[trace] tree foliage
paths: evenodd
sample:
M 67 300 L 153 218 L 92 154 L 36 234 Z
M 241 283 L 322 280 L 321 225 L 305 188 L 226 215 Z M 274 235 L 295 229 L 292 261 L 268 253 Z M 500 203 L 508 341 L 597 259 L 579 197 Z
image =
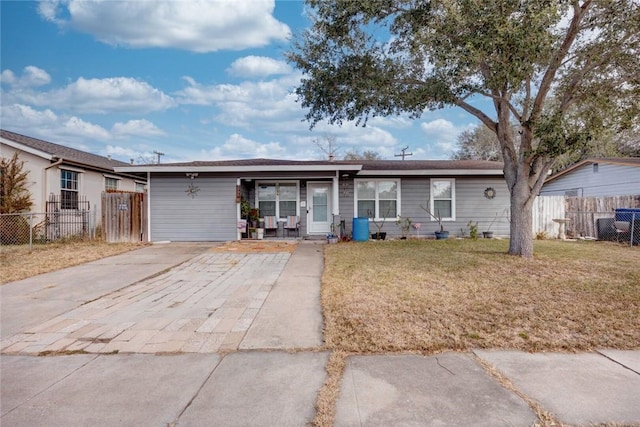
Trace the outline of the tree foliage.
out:
M 16 151 L 11 158 L 0 157 L 0 213 L 19 213 L 31 210 L 32 204 L 31 195 L 27 187 L 27 182 L 28 172 L 24 170 L 24 161 L 20 160 Z
M 502 156 L 500 147 L 500 143 L 495 133 L 490 130 L 484 125 L 480 125 L 468 130 L 466 130 L 459 134 L 457 138 L 457 150 L 451 155 L 451 159 L 456 160 L 479 160 L 502 161 Z
M 356 149 L 352 149 L 346 153 L 343 159 L 346 160 L 382 160 L 382 156 L 377 152 L 373 150 L 366 150 L 361 153 Z
M 640 14 L 637 0 L 424 0 L 309 0 L 313 25 L 297 39 L 287 57 L 306 74 L 295 91 L 312 126 L 321 120 L 339 124 L 347 120 L 365 125 L 369 117 L 405 114 L 417 119 L 426 109 L 456 106 L 474 116 L 497 136 L 504 164 L 504 173 L 511 196 L 511 233 L 509 253 L 528 257 L 533 255 L 531 224 L 531 206 L 542 186 L 546 173 L 559 155 L 570 152 L 594 139 L 602 132 L 637 128 L 640 109 Z M 517 142 L 510 130 L 515 122 L 520 131 Z

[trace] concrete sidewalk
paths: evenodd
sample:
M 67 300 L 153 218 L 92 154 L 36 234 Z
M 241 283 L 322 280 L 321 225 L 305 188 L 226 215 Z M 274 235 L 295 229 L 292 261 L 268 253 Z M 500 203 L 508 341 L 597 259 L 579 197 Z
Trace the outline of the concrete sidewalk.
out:
M 139 425 L 144 426 L 305 426 L 314 419 L 317 394 L 326 378 L 325 368 L 329 354 L 322 347 L 322 320 L 319 297 L 323 260 L 322 244 L 301 242 L 293 254 L 222 255 L 208 251 L 214 244 L 181 244 L 159 245 L 1 287 L 3 353 L 0 359 L 0 424 L 8 426 L 58 425 L 73 426 Z M 483 425 L 528 426 L 541 422 L 523 396 L 535 402 L 561 422 L 573 425 L 615 424 L 640 426 L 640 351 L 603 351 L 577 354 L 477 351 L 465 353 L 447 353 L 430 356 L 408 355 L 349 355 L 336 404 L 335 426 Z M 9 339 L 34 328 L 65 330 L 65 321 L 90 312 L 105 322 L 143 324 L 138 332 L 103 333 L 95 339 L 104 351 L 120 335 L 140 337 L 129 348 L 132 354 L 83 354 L 36 357 Z M 178 350 L 166 350 L 185 334 L 201 333 L 218 342 L 222 333 L 227 346 L 197 347 L 199 352 L 185 353 L 186 340 Z M 488 363 L 512 384 L 510 389 L 482 366 Z M 164 334 L 187 318 L 183 330 Z M 211 316 L 192 315 L 202 310 Z

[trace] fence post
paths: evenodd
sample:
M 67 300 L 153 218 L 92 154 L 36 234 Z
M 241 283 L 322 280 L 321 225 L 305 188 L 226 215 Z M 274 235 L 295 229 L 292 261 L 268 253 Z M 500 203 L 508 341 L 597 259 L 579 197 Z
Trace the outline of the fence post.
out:
M 634 234 L 635 230 L 634 226 L 635 220 L 636 212 L 632 212 L 630 232 L 630 246 L 633 247 Z
M 30 232 L 29 245 L 29 249 L 30 253 L 32 251 L 33 241 L 33 215 L 31 212 L 29 215 L 29 226 Z

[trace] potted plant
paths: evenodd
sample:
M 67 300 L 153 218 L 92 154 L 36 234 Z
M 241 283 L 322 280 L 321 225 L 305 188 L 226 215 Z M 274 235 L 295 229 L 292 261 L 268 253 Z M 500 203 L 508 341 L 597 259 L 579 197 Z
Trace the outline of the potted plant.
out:
M 493 237 L 493 232 L 491 229 L 496 220 L 498 216 L 498 213 L 496 213 L 495 217 L 494 217 L 486 231 L 483 231 L 483 238 L 490 239 L 494 238 Z
M 338 237 L 335 233 L 335 227 L 333 223 L 331 223 L 330 228 L 330 233 L 326 235 L 327 239 L 327 243 L 332 244 L 338 243 L 339 238 Z
M 240 205 L 241 211 L 241 218 L 244 219 L 249 219 L 251 209 L 249 201 L 243 198 Z
M 369 217 L 372 217 L 372 221 L 376 227 L 378 231 L 375 233 L 371 233 L 371 238 L 374 240 L 385 240 L 386 238 L 386 232 L 381 231 L 384 226 L 386 220 L 386 216 L 378 220 L 377 220 L 371 216 L 373 216 L 370 210 L 368 213 Z
M 259 223 L 259 209 L 255 208 L 251 209 L 250 208 L 249 218 L 249 222 L 250 220 L 251 227 L 257 227 Z
M 437 210 L 435 215 L 428 209 L 425 207 L 421 205 L 421 208 L 426 212 L 434 219 L 438 222 L 440 230 L 435 232 L 435 235 L 437 240 L 446 239 L 449 237 L 449 231 L 445 230 L 443 224 L 442 217 L 439 210 Z
M 396 222 L 400 229 L 401 233 L 401 238 L 402 240 L 406 240 L 411 228 L 412 223 L 411 219 L 407 217 L 403 218 L 399 215 Z

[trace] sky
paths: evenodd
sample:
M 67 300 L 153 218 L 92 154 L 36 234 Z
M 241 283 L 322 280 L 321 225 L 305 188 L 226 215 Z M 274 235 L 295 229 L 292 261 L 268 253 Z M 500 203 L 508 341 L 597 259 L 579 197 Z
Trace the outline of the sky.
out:
M 326 158 L 326 154 L 313 142 L 335 140 L 338 159 L 350 151 L 373 150 L 386 159 L 394 159 L 407 146 L 408 159 L 447 159 L 453 153 L 459 133 L 477 125 L 478 121 L 460 109 L 426 111 L 418 120 L 402 116 L 370 119 L 365 128 L 348 122 L 340 126 L 320 122 L 312 131 L 294 92 L 302 74 L 283 58 L 293 37 L 309 26 L 304 3 L 297 1 L 248 0 L 91 1 L 63 0 L 35 2 L 1 0 L 0 5 L 1 24 L 0 83 L 0 126 L 4 129 L 127 162 L 143 163 L 158 159 L 154 152 L 162 152 L 161 163 L 256 158 L 310 160 Z

